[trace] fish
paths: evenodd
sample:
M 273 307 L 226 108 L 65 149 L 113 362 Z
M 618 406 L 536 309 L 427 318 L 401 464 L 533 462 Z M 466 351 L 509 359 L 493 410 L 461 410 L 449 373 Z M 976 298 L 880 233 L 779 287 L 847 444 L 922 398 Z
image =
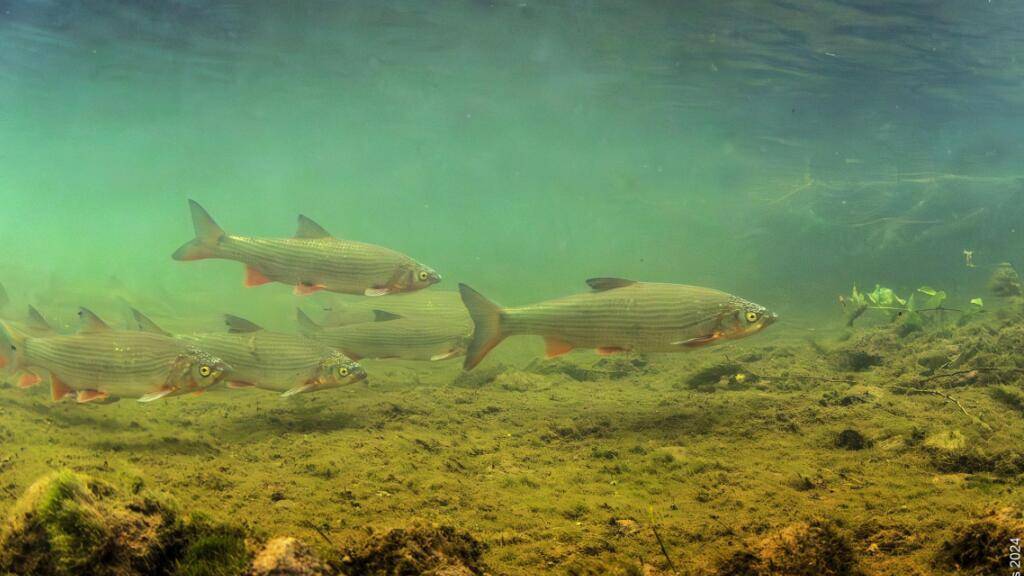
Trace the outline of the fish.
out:
M 379 296 L 419 290 L 440 282 L 442 278 L 435 270 L 399 252 L 380 246 L 335 238 L 317 223 L 302 214 L 298 218 L 298 228 L 294 238 L 268 238 L 228 235 L 196 201 L 189 200 L 196 237 L 179 248 L 172 256 L 174 260 L 189 261 L 212 258 L 238 261 L 246 266 L 245 286 L 250 287 L 276 282 L 294 286 L 294 294 L 304 296 L 321 290 L 368 296 Z
M 20 375 L 19 386 L 28 387 L 49 379 L 52 397 L 55 401 L 72 396 L 80 403 L 113 401 L 122 398 L 136 398 L 143 403 L 187 392 L 200 393 L 227 378 L 232 369 L 230 365 L 214 355 L 167 336 L 145 332 L 114 330 L 88 309 L 80 308 L 81 328 L 76 334 L 64 335 L 35 326 L 35 333 L 20 333 L 8 323 L 0 323 L 0 368 Z M 29 311 L 33 323 L 46 322 L 37 312 Z
M 470 334 L 472 327 L 472 322 L 458 292 L 431 289 L 407 293 L 403 293 L 384 299 L 354 299 L 350 297 L 338 297 L 323 308 L 326 312 L 320 323 L 325 326 L 338 326 L 375 321 L 375 310 L 381 310 L 405 317 L 431 318 L 437 320 L 458 323 L 465 327 L 465 333 Z
M 409 318 L 381 310 L 375 312 L 375 321 L 335 327 L 324 327 L 317 324 L 299 308 L 297 312 L 297 320 L 301 331 L 309 337 L 335 349 L 354 359 L 371 358 L 390 358 L 437 361 L 457 357 L 465 352 L 469 330 L 459 324 L 428 318 Z
M 779 318 L 764 307 L 718 290 L 678 284 L 642 282 L 618 278 L 593 278 L 586 281 L 593 291 L 515 308 L 502 308 L 465 284 L 459 284 L 461 297 L 474 323 L 474 329 L 464 362 L 464 370 L 470 370 L 479 364 L 485 356 L 509 335 L 538 335 L 545 339 L 547 357 L 554 357 L 579 348 L 595 348 L 600 355 L 622 352 L 676 352 L 756 334 Z
M 225 359 L 233 368 L 228 384 L 230 388 L 257 388 L 280 392 L 285 397 L 353 384 L 366 379 L 367 373 L 358 363 L 338 352 L 303 336 L 269 331 L 239 316 L 225 315 L 228 332 L 179 335 L 178 338 Z M 133 308 L 132 312 L 140 330 L 170 336 L 141 312 Z
M 0 310 L 5 308 L 10 304 L 10 299 L 8 294 L 4 286 L 0 283 Z

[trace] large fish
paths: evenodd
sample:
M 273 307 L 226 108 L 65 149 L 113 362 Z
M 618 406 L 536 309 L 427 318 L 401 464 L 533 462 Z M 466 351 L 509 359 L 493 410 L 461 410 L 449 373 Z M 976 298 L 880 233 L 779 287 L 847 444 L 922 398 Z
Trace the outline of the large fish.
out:
M 376 296 L 420 290 L 440 281 L 440 276 L 432 269 L 399 252 L 384 247 L 336 238 L 307 217 L 300 215 L 295 238 L 265 238 L 228 235 L 199 204 L 189 200 L 196 238 L 180 247 L 173 255 L 173 259 L 185 261 L 212 258 L 235 260 L 246 265 L 245 286 L 256 286 L 271 282 L 278 282 L 294 286 L 295 294 L 305 295 L 321 290 L 370 296 Z
M 297 310 L 297 319 L 301 329 L 306 335 L 355 359 L 368 358 L 396 358 L 412 360 L 443 360 L 464 354 L 470 329 L 460 324 L 431 318 L 408 318 L 380 310 L 376 311 L 376 321 L 333 327 L 323 327 L 316 324 L 303 311 Z
M 206 333 L 178 337 L 226 360 L 233 367 L 228 386 L 234 388 L 254 387 L 280 392 L 286 397 L 301 393 L 310 392 L 352 384 L 366 379 L 366 373 L 360 365 L 344 355 L 305 337 L 269 331 L 247 320 L 227 314 L 225 320 L 229 331 L 224 333 Z M 168 334 L 140 312 L 133 309 L 133 314 L 140 329 L 154 333 Z
M 162 335 L 143 332 L 113 330 L 90 311 L 84 308 L 79 311 L 83 325 L 77 334 L 61 335 L 51 331 L 47 335 L 19 333 L 6 324 L 0 326 L 0 366 L 21 374 L 19 385 L 27 387 L 42 381 L 44 374 L 49 380 L 54 401 L 72 395 L 79 403 L 112 401 L 120 398 L 133 397 L 145 402 L 168 396 L 192 392 L 199 393 L 230 375 L 231 367 L 221 359 L 175 339 Z
M 508 335 L 537 335 L 545 338 L 548 357 L 558 356 L 577 348 L 595 348 L 602 355 L 624 351 L 645 352 L 673 352 L 701 346 L 727 339 L 741 338 L 758 332 L 776 320 L 777 316 L 761 306 L 717 290 L 676 284 L 650 283 L 614 278 L 594 278 L 586 282 L 594 291 L 515 308 L 501 308 L 468 286 L 460 284 L 461 297 L 476 325 L 463 367 L 469 371 Z

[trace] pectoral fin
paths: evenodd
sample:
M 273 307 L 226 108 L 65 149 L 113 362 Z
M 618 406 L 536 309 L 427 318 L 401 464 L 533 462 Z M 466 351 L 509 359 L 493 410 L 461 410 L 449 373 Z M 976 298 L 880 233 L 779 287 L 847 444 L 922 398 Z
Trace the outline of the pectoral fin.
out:
M 381 288 L 368 288 L 364 291 L 364 295 L 370 297 L 384 296 L 391 293 L 391 289 L 386 287 Z
M 438 361 L 452 358 L 460 354 L 461 351 L 457 349 L 453 349 L 446 352 L 438 354 L 431 356 L 430 361 Z
M 228 388 L 233 389 L 239 389 L 250 388 L 254 387 L 254 384 L 247 382 L 232 381 L 227 384 Z
M 281 394 L 281 397 L 289 397 L 294 395 L 313 391 L 318 387 L 314 384 L 304 384 L 299 386 L 292 388 Z
M 596 350 L 597 354 L 604 356 L 606 356 L 618 353 L 622 353 L 626 351 L 624 348 L 618 347 L 598 347 Z
M 698 337 L 672 343 L 673 346 L 698 347 L 710 344 L 722 337 L 722 333 L 716 332 L 706 336 Z
M 546 351 L 546 358 L 553 358 L 567 353 L 573 350 L 574 346 L 571 344 L 553 337 L 545 337 Z
M 306 296 L 312 294 L 325 288 L 325 286 L 321 284 L 304 283 L 300 283 L 295 286 L 293 291 L 295 295 L 300 296 Z
M 167 387 L 148 394 L 143 396 L 138 399 L 139 402 L 151 402 L 162 398 L 172 393 L 175 389 Z
M 83 390 L 78 392 L 77 397 L 77 403 L 86 403 L 95 401 L 99 401 L 101 402 L 108 399 L 109 395 L 107 392 L 89 389 L 90 390 Z

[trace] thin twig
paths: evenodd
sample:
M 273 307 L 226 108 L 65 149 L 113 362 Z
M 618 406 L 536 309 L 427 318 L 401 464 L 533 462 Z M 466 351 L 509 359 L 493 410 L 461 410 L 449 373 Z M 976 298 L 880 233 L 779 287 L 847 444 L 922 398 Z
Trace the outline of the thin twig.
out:
M 674 575 L 678 576 L 678 571 L 671 558 L 657 528 L 657 524 L 654 518 L 653 508 L 649 510 L 650 516 L 650 522 L 652 530 L 669 567 Z
M 968 412 L 961 402 L 952 396 L 939 390 L 927 388 L 905 387 L 895 387 L 898 389 L 906 390 L 912 392 L 937 395 L 956 405 L 964 415 L 980 424 L 984 430 L 990 431 L 991 427 L 980 418 Z

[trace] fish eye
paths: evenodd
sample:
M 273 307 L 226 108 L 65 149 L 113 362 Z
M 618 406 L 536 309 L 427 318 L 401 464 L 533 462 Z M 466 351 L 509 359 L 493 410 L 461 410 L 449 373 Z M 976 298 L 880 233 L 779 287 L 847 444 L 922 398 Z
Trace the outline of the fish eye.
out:
M 338 373 L 340 377 L 346 377 L 349 375 L 350 371 L 347 367 L 342 366 L 338 368 Z
M 425 281 L 427 280 L 429 276 L 428 272 L 424 271 L 420 271 L 418 275 L 418 276 L 421 281 Z
M 759 319 L 760 315 L 756 312 L 751 311 L 747 311 L 745 316 L 747 321 L 751 323 L 755 322 Z
M 199 367 L 199 373 L 201 377 L 208 377 L 213 372 L 210 366 L 204 364 Z

